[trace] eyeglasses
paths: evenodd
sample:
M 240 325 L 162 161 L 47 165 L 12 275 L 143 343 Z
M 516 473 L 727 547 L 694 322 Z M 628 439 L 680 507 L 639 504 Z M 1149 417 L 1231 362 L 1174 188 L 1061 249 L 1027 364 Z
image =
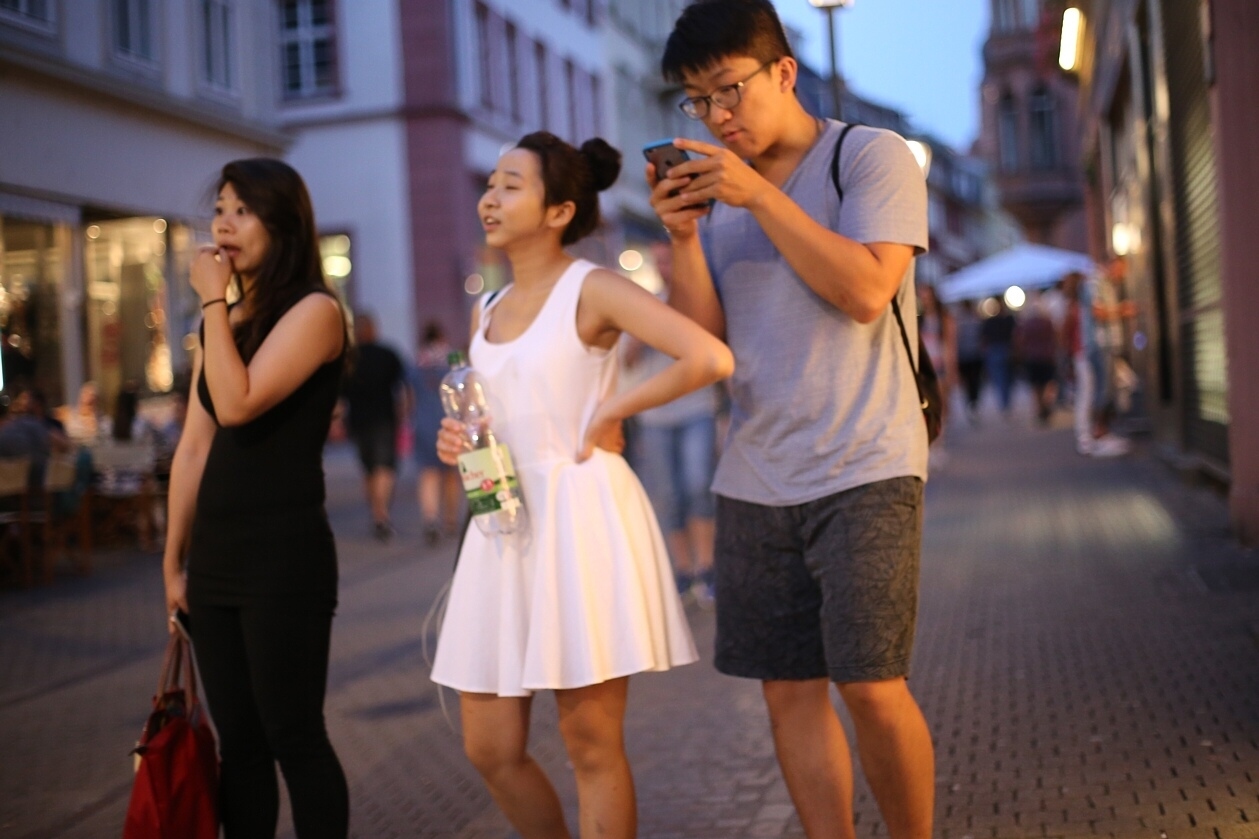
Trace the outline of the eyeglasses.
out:
M 724 110 L 732 110 L 741 102 L 742 90 L 746 83 L 763 71 L 775 64 L 778 59 L 774 59 L 762 65 L 755 71 L 739 82 L 718 87 L 706 96 L 690 97 L 682 100 L 678 106 L 687 117 L 697 120 L 706 118 L 709 114 L 712 104 Z

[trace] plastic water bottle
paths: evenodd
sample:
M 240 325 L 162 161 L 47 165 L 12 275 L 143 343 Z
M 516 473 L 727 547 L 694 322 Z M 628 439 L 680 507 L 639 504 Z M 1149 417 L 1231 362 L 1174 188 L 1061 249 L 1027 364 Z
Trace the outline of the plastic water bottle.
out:
M 459 456 L 458 465 L 470 510 L 479 529 L 486 535 L 509 535 L 521 532 L 527 527 L 527 517 L 515 470 L 507 445 L 497 441 L 492 430 L 487 391 L 483 380 L 469 364 L 463 352 L 456 351 L 447 356 L 451 369 L 441 380 L 440 393 L 445 414 L 463 424 L 466 438 L 471 448 Z

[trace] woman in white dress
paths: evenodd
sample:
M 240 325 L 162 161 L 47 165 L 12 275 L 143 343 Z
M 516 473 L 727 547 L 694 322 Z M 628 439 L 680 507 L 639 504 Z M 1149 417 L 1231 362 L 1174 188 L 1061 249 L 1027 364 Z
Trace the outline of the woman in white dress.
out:
M 460 692 L 465 749 L 501 809 L 524 839 L 569 837 L 553 785 L 526 751 L 533 691 L 555 689 L 562 735 L 576 776 L 581 836 L 632 837 L 636 829 L 636 804 L 622 732 L 629 675 L 690 663 L 697 657 L 650 502 L 623 458 L 598 446 L 618 434 L 620 420 L 731 375 L 735 363 L 727 346 L 624 277 L 574 258 L 563 250 L 596 229 L 599 192 L 616 181 L 621 155 L 600 139 L 589 140 L 579 150 L 545 131 L 529 135 L 501 157 L 477 206 L 488 244 L 506 252 L 515 282 L 474 309 L 470 361 L 489 386 L 494 434 L 512 453 L 530 522 L 526 536 L 491 537 L 470 526 L 458 561 L 434 663 L 432 679 Z M 634 387 L 616 394 L 616 342 L 623 331 L 676 359 L 672 365 Z M 466 447 L 461 424 L 447 418 L 438 437 L 438 457 L 450 465 Z

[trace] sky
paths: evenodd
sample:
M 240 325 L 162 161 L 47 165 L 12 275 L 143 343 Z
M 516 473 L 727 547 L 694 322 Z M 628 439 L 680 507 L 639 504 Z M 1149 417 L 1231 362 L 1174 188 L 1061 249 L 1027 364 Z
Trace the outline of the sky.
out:
M 856 94 L 903 111 L 915 127 L 940 138 L 959 151 L 967 151 L 979 130 L 979 85 L 982 78 L 982 46 L 988 28 L 989 0 L 853 0 L 852 6 L 837 11 L 839 70 Z M 773 0 L 784 23 L 804 34 L 803 59 L 824 76 L 829 75 L 829 45 L 825 14 L 805 0 Z

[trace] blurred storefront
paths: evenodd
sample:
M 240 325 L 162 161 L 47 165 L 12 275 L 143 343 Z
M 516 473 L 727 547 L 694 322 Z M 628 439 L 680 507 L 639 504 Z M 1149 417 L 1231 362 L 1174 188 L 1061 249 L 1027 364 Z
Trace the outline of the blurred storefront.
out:
M 62 336 L 60 302 L 71 257 L 71 226 L 54 221 L 36 220 L 9 215 L 0 215 L 0 364 L 0 378 L 5 383 L 23 381 L 47 393 L 60 395 L 63 391 Z
M 1081 76 L 1084 155 L 1093 253 L 1097 259 L 1120 257 L 1127 265 L 1126 295 L 1137 303 L 1137 317 L 1127 325 L 1128 354 L 1142 378 L 1156 445 L 1179 467 L 1227 482 L 1237 532 L 1245 542 L 1259 542 L 1259 385 L 1254 360 L 1259 357 L 1259 283 L 1251 249 L 1251 223 L 1259 214 L 1259 172 L 1254 165 L 1254 138 L 1259 127 L 1259 101 L 1252 93 L 1259 81 L 1259 5 L 1250 0 L 1093 0 L 1074 4 L 1081 14 L 1077 38 L 1063 38 L 1061 64 Z
M 187 280 L 191 255 L 208 237 L 210 187 L 223 164 L 234 158 L 281 155 L 290 139 L 275 127 L 272 114 L 276 85 L 273 54 L 233 48 L 237 33 L 274 24 L 274 3 L 250 0 L 232 6 L 233 26 L 196 14 L 201 6 L 193 0 L 131 2 L 128 15 L 111 14 L 117 4 L 73 4 L 51 0 L 37 4 L 0 4 L 0 185 L 0 371 L 8 388 L 20 381 L 41 389 L 52 406 L 72 402 L 82 382 L 95 381 L 107 411 L 123 383 L 134 382 L 144 394 L 164 393 L 189 365 L 188 352 L 200 314 Z M 210 55 L 225 56 L 225 63 L 204 60 Z
M 55 405 L 69 400 L 83 381 L 95 381 L 107 405 L 125 382 L 136 382 L 143 392 L 160 393 L 170 390 L 177 372 L 188 368 L 186 337 L 197 327 L 197 305 L 187 285 L 188 263 L 197 242 L 207 240 L 207 232 L 157 216 L 106 218 L 89 209 L 63 208 L 49 213 L 46 202 L 23 201 L 0 190 L 0 378 L 2 391 L 18 386 L 38 388 Z

